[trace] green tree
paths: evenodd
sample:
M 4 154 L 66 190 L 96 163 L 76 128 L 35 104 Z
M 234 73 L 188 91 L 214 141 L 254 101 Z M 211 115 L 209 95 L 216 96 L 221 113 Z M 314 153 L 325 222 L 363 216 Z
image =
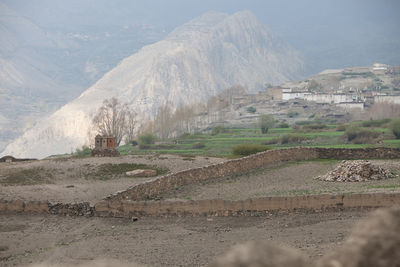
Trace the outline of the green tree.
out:
M 269 115 L 265 114 L 266 115 L 261 115 L 259 118 L 259 125 L 263 134 L 266 134 L 270 128 L 274 127 L 275 123 L 275 120 L 273 116 L 268 114 Z

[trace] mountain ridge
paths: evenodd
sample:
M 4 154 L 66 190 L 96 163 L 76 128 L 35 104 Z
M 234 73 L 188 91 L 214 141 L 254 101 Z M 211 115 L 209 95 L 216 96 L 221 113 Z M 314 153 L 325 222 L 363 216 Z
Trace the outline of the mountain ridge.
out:
M 137 111 L 140 120 L 144 121 L 154 116 L 158 107 L 168 102 L 176 106 L 182 103 L 187 104 L 204 101 L 221 90 L 235 84 L 243 84 L 253 91 L 261 88 L 267 82 L 276 84 L 299 77 L 304 65 L 301 54 L 276 38 L 266 27 L 259 23 L 251 12 L 245 11 L 231 15 L 215 12 L 207 13 L 175 29 L 165 39 L 144 47 L 134 54 L 124 59 L 76 99 L 63 106 L 45 121 L 32 128 L 14 142 L 10 144 L 2 154 L 12 154 L 19 157 L 43 157 L 58 153 L 68 153 L 88 142 L 88 134 L 91 130 L 90 124 L 91 118 L 104 99 L 114 97 L 126 102 Z

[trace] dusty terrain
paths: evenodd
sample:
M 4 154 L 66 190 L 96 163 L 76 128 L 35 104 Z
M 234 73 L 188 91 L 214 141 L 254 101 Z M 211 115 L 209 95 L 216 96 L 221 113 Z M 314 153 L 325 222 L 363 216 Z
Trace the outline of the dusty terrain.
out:
M 360 182 L 331 182 L 316 180 L 317 176 L 325 174 L 335 168 L 342 161 L 328 160 L 318 160 L 316 161 L 309 161 L 293 162 L 274 167 L 270 167 L 253 171 L 246 174 L 214 180 L 200 185 L 192 185 L 183 187 L 179 190 L 164 195 L 164 199 L 191 199 L 195 200 L 204 199 L 212 199 L 241 200 L 251 198 L 270 196 L 282 196 L 329 193 L 327 194 L 374 192 L 400 192 L 400 176 L 383 180 Z M 400 160 L 374 160 L 370 162 L 400 175 Z
M 346 211 L 305 214 L 301 213 L 282 214 L 259 217 L 202 217 L 140 218 L 136 223 L 126 219 L 86 217 L 39 216 L 19 215 L 0 215 L 0 265 L 4 266 L 37 263 L 46 263 L 50 266 L 61 263 L 73 264 L 86 263 L 96 259 L 117 260 L 122 263 L 136 263 L 151 266 L 204 266 L 235 244 L 250 240 L 269 240 L 275 243 L 285 244 L 302 250 L 312 258 L 317 258 L 341 244 L 348 235 L 354 223 L 369 213 L 365 211 Z
M 0 214 L 0 266 L 23 265 L 42 263 L 52 266 L 56 264 L 85 264 L 92 263 L 94 267 L 104 260 L 125 264 L 136 264 L 152 266 L 204 266 L 233 245 L 250 240 L 268 240 L 301 249 L 312 258 L 317 258 L 340 245 L 349 234 L 354 223 L 368 214 L 368 210 L 348 210 L 318 213 L 300 212 L 282 213 L 259 217 L 178 217 L 162 218 L 144 217 L 134 222 L 127 219 L 86 217 L 68 217 L 53 215 Z M 93 204 L 107 195 L 152 178 L 129 178 L 120 174 L 107 177 L 100 173 L 98 177 L 91 175 L 104 164 L 137 163 L 147 164 L 169 169 L 170 172 L 217 163 L 226 159 L 199 157 L 193 158 L 176 156 L 154 155 L 152 156 L 126 156 L 118 158 L 109 158 L 55 159 L 38 161 L 0 164 L 0 181 L 4 182 L 11 173 L 26 170 L 30 173 L 33 169 L 37 170 L 38 177 L 35 184 L 25 185 L 0 183 L 0 199 L 11 199 L 63 201 L 88 201 Z M 288 163 L 278 166 L 261 169 L 242 175 L 221 179 L 201 185 L 187 186 L 173 194 L 167 195 L 163 198 L 194 199 L 218 198 L 231 199 L 241 199 L 272 195 L 292 195 L 318 193 L 400 191 L 400 178 L 360 183 L 337 183 L 314 180 L 316 176 L 324 174 L 335 167 L 340 161 L 326 161 L 309 161 Z M 373 162 L 400 174 L 400 160 L 378 160 Z
M 0 163 L 0 199 L 45 200 L 52 202 L 89 202 L 93 205 L 108 195 L 145 181 L 153 179 L 155 177 L 145 178 L 130 178 L 125 175 L 115 175 L 105 176 L 101 173 L 97 176 L 92 174 L 96 172 L 102 166 L 109 163 L 113 164 L 130 163 L 151 165 L 168 169 L 170 173 L 188 169 L 217 163 L 227 160 L 219 158 L 197 157 L 195 158 L 170 155 L 160 155 L 138 156 L 130 155 L 116 158 L 91 158 L 49 159 L 37 161 L 8 163 Z M 1 183 L 11 174 L 19 175 L 24 169 L 27 176 L 37 176 L 31 185 L 5 184 Z

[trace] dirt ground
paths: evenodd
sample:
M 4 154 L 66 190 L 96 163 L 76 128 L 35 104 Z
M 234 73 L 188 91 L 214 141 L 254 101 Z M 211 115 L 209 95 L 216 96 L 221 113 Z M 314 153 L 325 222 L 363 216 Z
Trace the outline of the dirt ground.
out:
M 41 216 L 0 214 L 0 266 L 25 265 L 41 263 L 50 266 L 61 264 L 75 265 L 80 264 L 86 265 L 95 261 L 94 267 L 104 260 L 113 261 L 112 267 L 116 262 L 129 265 L 134 263 L 147 266 L 203 266 L 213 261 L 214 258 L 236 244 L 251 240 L 269 240 L 274 243 L 287 245 L 301 250 L 313 259 L 317 258 L 339 246 L 347 237 L 355 222 L 367 215 L 368 211 L 334 211 L 321 213 L 299 213 L 281 214 L 259 217 L 184 217 L 156 218 L 146 217 L 134 222 L 126 219 L 106 218 L 65 217 L 55 215 Z
M 41 200 L 53 202 L 89 202 L 93 205 L 108 195 L 145 181 L 156 178 L 130 178 L 124 175 L 121 175 L 108 179 L 99 180 L 89 175 L 94 172 L 102 165 L 110 163 L 114 164 L 127 163 L 146 164 L 169 169 L 170 172 L 175 172 L 187 169 L 209 165 L 227 160 L 220 158 L 198 157 L 184 157 L 173 155 L 161 155 L 139 156 L 130 155 L 121 157 L 109 158 L 111 157 L 103 158 L 99 157 L 93 158 L 48 159 L 38 161 L 7 163 L 0 163 L 0 181 L 8 176 L 7 175 L 25 170 L 33 175 L 38 174 L 39 178 L 42 177 L 44 181 L 37 184 L 29 185 L 3 185 L 0 183 L 0 199 L 10 200 L 14 199 L 31 200 Z
M 349 234 L 354 223 L 368 214 L 367 210 L 362 211 L 334 211 L 319 213 L 291 212 L 259 217 L 179 217 L 161 218 L 145 217 L 133 222 L 126 219 L 89 217 L 68 217 L 52 215 L 0 214 L 0 266 L 41 264 L 41 266 L 88 264 L 96 266 L 105 261 L 113 261 L 109 266 L 120 264 L 136 264 L 150 266 L 204 266 L 235 244 L 251 240 L 269 240 L 274 243 L 285 244 L 302 250 L 313 259 L 317 258 L 339 246 Z M 120 175 L 111 179 L 100 180 L 89 176 L 104 164 L 135 163 L 154 165 L 167 168 L 172 172 L 221 162 L 226 159 L 199 157 L 194 158 L 175 156 L 127 156 L 116 158 L 56 159 L 27 162 L 0 164 L 0 182 L 13 172 L 39 170 L 39 177 L 47 177 L 41 183 L 30 185 L 0 185 L 0 199 L 47 200 L 54 202 L 77 202 L 88 201 L 93 204 L 110 194 L 136 184 L 153 178 L 130 178 Z M 240 199 L 272 195 L 290 195 L 327 192 L 400 191 L 400 178 L 362 183 L 334 183 L 315 180 L 314 177 L 324 174 L 334 168 L 340 161 L 305 161 L 285 164 L 278 166 L 258 170 L 242 175 L 220 179 L 201 185 L 186 186 L 172 195 L 165 195 L 164 198 L 193 199 L 219 198 L 230 199 Z M 379 160 L 373 162 L 400 174 L 400 160 Z
M 336 167 L 342 161 L 323 160 L 319 161 L 306 161 L 287 163 L 279 166 L 260 169 L 246 174 L 219 179 L 198 185 L 191 185 L 183 187 L 171 193 L 166 193 L 162 198 L 167 199 L 193 200 L 206 199 L 243 200 L 250 198 L 273 196 L 307 195 L 310 194 L 336 194 L 343 193 L 400 192 L 400 177 L 390 178 L 389 179 L 363 182 L 331 182 L 316 180 L 316 177 L 327 173 Z M 371 160 L 371 162 L 395 173 L 400 175 L 400 160 Z

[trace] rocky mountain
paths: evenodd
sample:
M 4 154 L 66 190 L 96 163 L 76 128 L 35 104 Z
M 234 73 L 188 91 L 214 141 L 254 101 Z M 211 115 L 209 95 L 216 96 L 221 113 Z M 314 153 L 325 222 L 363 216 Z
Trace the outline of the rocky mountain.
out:
M 0 151 L 9 143 L 35 124 L 37 120 L 51 114 L 65 104 L 77 97 L 86 89 L 111 69 L 122 59 L 137 51 L 145 44 L 153 43 L 167 34 L 162 33 L 162 29 L 131 23 L 124 26 L 87 26 L 79 24 L 74 26 L 66 25 L 60 25 L 56 28 L 52 25 L 47 24 L 47 28 L 37 24 L 28 17 L 10 8 L 0 0 Z M 114 53 L 109 53 L 110 49 Z
M 243 11 L 231 15 L 215 12 L 209 12 L 177 28 L 161 41 L 144 47 L 138 52 L 126 58 L 77 98 L 64 106 L 48 118 L 39 123 L 8 146 L 2 154 L 11 154 L 18 157 L 44 157 L 53 154 L 68 153 L 89 142 L 88 137 L 91 130 L 91 119 L 105 98 L 115 97 L 129 104 L 137 111 L 139 119 L 143 121 L 155 115 L 158 106 L 168 102 L 176 106 L 182 103 L 188 104 L 203 101 L 216 94 L 221 90 L 235 84 L 245 85 L 252 91 L 262 88 L 265 83 L 277 84 L 299 77 L 304 64 L 300 54 L 289 46 L 275 37 L 271 31 L 261 24 L 253 14 L 247 11 Z

